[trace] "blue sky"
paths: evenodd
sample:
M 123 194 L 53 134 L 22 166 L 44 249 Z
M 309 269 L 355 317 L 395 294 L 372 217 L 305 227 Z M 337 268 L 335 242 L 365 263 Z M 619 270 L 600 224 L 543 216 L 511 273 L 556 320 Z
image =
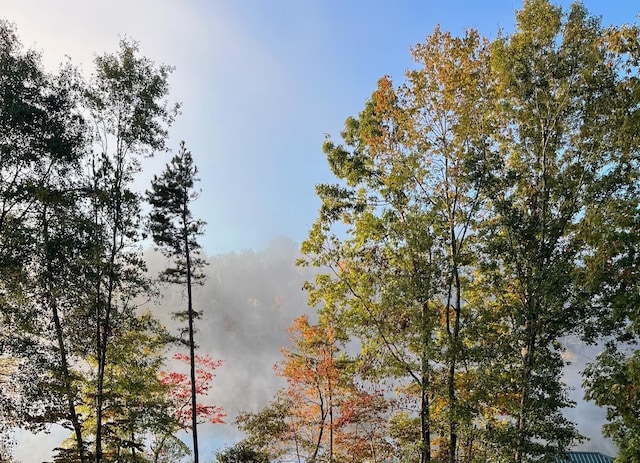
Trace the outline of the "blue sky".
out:
M 495 37 L 499 28 L 509 32 L 514 26 L 514 12 L 522 3 L 514 0 L 401 1 L 275 0 L 218 1 L 120 0 L 111 2 L 0 0 L 4 17 L 13 20 L 25 45 L 42 50 L 46 64 L 53 67 L 66 55 L 89 71 L 93 54 L 116 49 L 119 34 L 138 39 L 143 53 L 156 61 L 176 66 L 172 79 L 174 99 L 183 103 L 183 112 L 171 132 L 171 146 L 176 148 L 183 138 L 192 151 L 201 172 L 203 194 L 195 212 L 209 223 L 204 243 L 208 254 L 264 248 L 273 237 L 284 235 L 301 242 L 315 217 L 319 204 L 314 195 L 314 184 L 332 180 L 320 147 L 325 133 L 337 137 L 347 116 L 357 114 L 383 74 L 388 74 L 399 82 L 405 69 L 412 65 L 408 47 L 422 41 L 437 25 L 458 34 L 468 27 L 478 28 L 485 36 Z M 584 2 L 592 13 L 603 15 L 604 24 L 631 22 L 639 10 L 633 0 L 593 1 Z M 159 157 L 145 167 L 144 181 L 161 168 L 167 157 Z
M 320 146 L 326 133 L 338 139 L 344 120 L 360 111 L 382 75 L 388 74 L 400 83 L 405 69 L 412 66 L 409 48 L 424 39 L 437 25 L 458 35 L 471 26 L 493 39 L 500 28 L 511 33 L 515 22 L 514 13 L 523 3 L 515 0 L 236 0 L 117 0 L 97 2 L 82 0 L 0 0 L 1 17 L 15 22 L 24 45 L 42 51 L 45 64 L 54 70 L 66 55 L 90 74 L 93 55 L 116 49 L 119 36 L 125 35 L 139 41 L 142 53 L 157 62 L 177 67 L 172 76 L 172 100 L 182 102 L 182 113 L 171 131 L 170 146 L 177 150 L 180 140 L 185 140 L 200 170 L 202 195 L 195 208 L 196 215 L 209 222 L 203 244 L 209 255 L 253 249 L 264 250 L 275 237 L 286 236 L 298 243 L 305 238 L 320 205 L 314 194 L 314 184 L 333 181 Z M 636 0 L 590 0 L 584 2 L 591 13 L 603 16 L 604 25 L 633 22 L 640 9 Z M 140 180 L 141 189 L 169 158 L 163 154 L 147 164 Z M 22 444 L 23 455 L 43 443 L 42 436 Z M 568 6 L 571 1 L 564 0 L 556 3 Z

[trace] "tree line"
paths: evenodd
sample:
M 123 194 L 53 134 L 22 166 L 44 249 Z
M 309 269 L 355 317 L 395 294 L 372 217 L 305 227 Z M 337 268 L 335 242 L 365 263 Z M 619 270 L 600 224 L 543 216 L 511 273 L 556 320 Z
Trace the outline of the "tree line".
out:
M 336 183 L 316 185 L 322 208 L 303 245 L 300 265 L 321 268 L 319 276 L 306 284 L 310 305 L 318 308 L 317 317 L 300 317 L 291 326 L 291 341 L 275 371 L 287 384 L 262 411 L 241 413 L 236 422 L 247 438 L 219 454 L 220 461 L 373 462 L 557 462 L 582 436 L 562 411 L 573 406 L 561 373 L 569 360 L 561 340 L 570 335 L 604 348 L 582 374 L 587 398 L 608 411 L 604 433 L 618 445 L 618 462 L 640 462 L 639 289 L 639 240 L 640 28 L 636 25 L 605 27 L 578 2 L 565 10 L 546 0 L 526 0 L 516 15 L 516 30 L 490 41 L 471 28 L 459 37 L 438 29 L 411 50 L 415 63 L 398 86 L 385 75 L 357 117 L 348 117 L 339 144 L 328 136 L 322 146 Z
M 155 175 L 146 194 L 135 191 L 133 184 L 145 158 L 167 151 L 168 130 L 179 111 L 179 105 L 168 102 L 170 68 L 140 56 L 137 43 L 123 39 L 117 52 L 96 57 L 92 78 L 86 79 L 68 62 L 55 73 L 44 72 L 39 54 L 21 47 L 14 25 L 0 21 L 0 406 L 0 461 L 11 461 L 8 432 L 17 427 L 38 431 L 57 423 L 70 431 L 71 435 L 55 449 L 54 462 L 170 462 L 189 454 L 191 450 L 176 436 L 180 430 L 190 430 L 193 436 L 193 457 L 198 462 L 197 424 L 203 421 L 221 422 L 224 415 L 219 407 L 199 405 L 196 396 L 205 393 L 220 362 L 195 354 L 194 320 L 199 314 L 192 305 L 191 288 L 201 280 L 202 259 L 198 242 L 205 223 L 192 217 L 191 204 L 197 197 L 197 169 L 184 143 L 160 175 Z M 173 307 L 177 317 L 189 321 L 183 333 L 170 333 L 143 305 L 157 294 L 158 279 L 147 274 L 142 256 L 142 241 L 148 233 L 169 263 L 158 280 L 183 285 L 188 293 L 186 308 Z M 190 375 L 163 370 L 166 353 L 186 346 L 189 354 L 176 353 L 175 360 L 189 365 Z M 147 217 L 142 212 L 145 200 L 152 208 Z
M 619 447 L 618 462 L 640 462 L 639 285 L 639 238 L 640 28 L 636 25 L 605 27 L 578 2 L 565 10 L 547 0 L 526 0 L 516 15 L 516 31 L 488 40 L 472 29 L 457 37 L 439 28 L 411 50 L 415 63 L 399 85 L 385 75 L 357 117 L 347 118 L 340 143 L 327 136 L 322 147 L 336 182 L 315 187 L 322 206 L 305 242 L 299 265 L 320 268 L 317 278 L 304 286 L 318 314 L 295 319 L 275 372 L 285 385 L 262 411 L 240 413 L 235 422 L 246 438 L 216 455 L 219 463 L 284 461 L 309 462 L 555 462 L 582 436 L 562 411 L 573 406 L 561 374 L 568 359 L 561 340 L 571 335 L 604 348 L 582 374 L 587 398 L 608 410 L 604 431 Z M 132 187 L 144 158 L 167 150 L 168 131 L 180 108 L 168 101 L 170 68 L 140 57 L 136 43 L 124 39 L 117 52 L 96 57 L 93 77 L 85 79 L 68 63 L 56 73 L 44 72 L 38 53 L 21 48 L 13 25 L 0 21 L 0 429 L 41 430 L 54 423 L 67 427 L 71 436 L 55 450 L 55 462 L 178 462 L 190 452 L 176 433 L 191 429 L 194 461 L 198 462 L 197 424 L 203 420 L 222 422 L 222 409 L 197 403 L 197 394 L 205 392 L 220 362 L 196 354 L 191 287 L 201 281 L 202 259 L 198 242 L 205 225 L 190 214 L 198 171 L 184 143 L 144 195 Z M 157 294 L 157 283 L 176 283 L 186 287 L 187 305 L 173 310 L 187 325 L 180 333 L 169 333 L 143 305 Z M 157 280 L 146 275 L 141 252 L 147 234 L 170 263 Z M 167 352 L 181 347 L 174 360 L 188 364 L 189 373 L 162 371 Z M 0 461 L 10 461 L 7 443 L 0 438 Z

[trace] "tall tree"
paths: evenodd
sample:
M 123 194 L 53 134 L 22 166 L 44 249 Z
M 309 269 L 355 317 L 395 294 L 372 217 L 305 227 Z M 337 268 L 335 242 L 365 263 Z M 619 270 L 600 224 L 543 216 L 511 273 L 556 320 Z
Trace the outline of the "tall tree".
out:
M 336 146 L 328 139 L 323 147 L 333 172 L 346 186 L 321 185 L 316 188 L 323 203 L 319 217 L 303 247 L 308 263 L 333 268 L 333 278 L 323 274 L 310 288 L 310 302 L 331 301 L 343 315 L 346 329 L 363 343 L 362 361 L 371 364 L 378 379 L 390 376 L 404 383 L 405 398 L 414 404 L 420 427 L 418 452 L 422 463 L 437 455 L 452 461 L 460 454 L 459 433 L 472 428 L 474 406 L 458 404 L 459 390 L 469 383 L 462 380 L 470 365 L 463 328 L 473 317 L 463 304 L 465 279 L 470 264 L 469 241 L 484 195 L 482 170 L 487 156 L 489 64 L 487 45 L 474 30 L 459 39 L 438 30 L 414 50 L 414 57 L 421 66 L 407 75 L 408 84 L 396 90 L 390 78 L 383 77 L 358 119 L 348 118 L 342 137 L 346 146 Z M 347 237 L 341 241 L 333 230 L 341 220 L 348 225 Z M 477 176 L 470 174 L 471 168 L 479 172 Z
M 634 25 L 609 28 L 604 36 L 609 53 L 609 64 L 617 70 L 616 93 L 619 97 L 617 117 L 609 127 L 613 154 L 610 165 L 600 186 L 600 200 L 587 209 L 586 219 L 591 226 L 581 234 L 591 252 L 583 254 L 585 263 L 579 277 L 586 283 L 582 286 L 584 296 L 597 302 L 596 309 L 586 321 L 584 336 L 589 343 L 599 339 L 606 344 L 604 351 L 584 371 L 586 398 L 607 409 L 607 422 L 604 426 L 604 433 L 618 445 L 617 461 L 632 462 L 640 460 L 640 396 L 638 388 L 640 381 L 640 351 L 637 346 L 640 336 L 640 255 L 638 251 L 640 244 L 640 173 L 638 169 L 640 140 L 639 111 L 640 86 L 637 75 L 637 67 L 640 60 L 640 26 Z
M 509 375 L 515 400 L 507 409 L 514 422 L 504 430 L 503 448 L 510 448 L 512 462 L 552 460 L 577 438 L 576 426 L 563 416 L 562 409 L 571 405 L 560 375 L 564 364 L 559 337 L 578 332 L 597 300 L 579 298 L 583 281 L 574 278 L 589 252 L 578 235 L 592 226 L 587 219 L 589 210 L 600 203 L 605 173 L 617 157 L 611 131 L 617 111 L 618 98 L 615 87 L 615 70 L 610 65 L 599 19 L 590 17 L 582 5 L 575 3 L 567 12 L 545 0 L 528 0 L 517 14 L 517 27 L 512 36 L 498 39 L 492 46 L 492 69 L 496 84 L 495 110 L 491 113 L 497 125 L 493 137 L 500 159 L 490 172 L 490 210 L 493 221 L 483 223 L 482 270 L 486 276 L 487 297 L 499 301 L 503 317 L 501 324 L 508 334 L 511 347 L 504 355 L 512 366 Z M 500 365 L 496 375 L 504 376 L 504 369 Z
M 3 135 L 0 145 L 0 271 L 3 289 L 2 322 L 10 327 L 0 338 L 0 351 L 4 359 L 19 358 L 23 366 L 12 373 L 12 385 L 1 388 L 22 400 L 19 416 L 14 416 L 11 424 L 29 423 L 38 426 L 54 422 L 72 423 L 78 442 L 82 442 L 73 389 L 73 374 L 69 357 L 71 329 L 64 328 L 64 312 L 78 301 L 69 304 L 79 284 L 70 284 L 69 276 L 78 271 L 77 259 L 82 234 L 79 217 L 79 176 L 82 158 L 86 151 L 86 132 L 79 106 L 82 87 L 76 72 L 68 65 L 62 67 L 58 75 L 44 73 L 38 53 L 22 50 L 13 26 L 3 21 L 0 25 L 0 92 L 3 96 L 0 105 L 0 125 Z M 0 416 L 12 408 L 10 400 L 4 401 Z
M 140 239 L 141 196 L 132 189 L 133 178 L 141 169 L 141 158 L 166 149 L 167 128 L 173 121 L 179 107 L 169 105 L 166 100 L 169 89 L 168 78 L 172 68 L 165 66 L 157 66 L 149 60 L 138 56 L 138 45 L 130 41 L 123 40 L 117 53 L 96 57 L 96 73 L 87 91 L 86 104 L 90 119 L 93 123 L 95 148 L 89 166 L 88 189 L 90 193 L 90 210 L 96 225 L 96 235 L 92 237 L 98 248 L 95 252 L 93 266 L 90 270 L 94 288 L 92 292 L 94 314 L 92 319 L 95 336 L 95 354 L 97 369 L 95 376 L 96 403 L 95 462 L 102 462 L 103 412 L 105 396 L 105 376 L 109 362 L 109 348 L 118 333 L 118 327 L 133 317 L 135 309 L 134 298 L 147 290 L 148 286 L 143 272 L 144 268 L 137 245 Z
M 192 203 L 198 196 L 198 192 L 194 190 L 194 185 L 197 180 L 197 168 L 190 153 L 182 141 L 178 154 L 174 156 L 162 174 L 153 178 L 150 191 L 146 194 L 152 207 L 149 219 L 149 226 L 154 242 L 163 253 L 172 259 L 171 266 L 162 272 L 161 279 L 170 283 L 185 285 L 187 292 L 187 311 L 176 311 L 176 316 L 189 322 L 187 326 L 191 381 L 191 409 L 194 461 L 199 462 L 197 427 L 197 388 L 195 364 L 194 319 L 201 315 L 193 309 L 192 286 L 202 280 L 203 274 L 197 272 L 207 263 L 199 255 L 201 247 L 196 239 L 203 234 L 205 222 L 193 218 L 191 207 Z
M 92 223 L 81 208 L 75 186 L 68 192 L 64 186 L 67 181 L 77 182 L 78 178 L 66 172 L 58 185 L 63 190 L 43 192 L 39 203 L 40 217 L 36 223 L 39 228 L 37 262 L 34 268 L 34 286 L 38 306 L 39 316 L 44 322 L 41 326 L 40 336 L 43 349 L 54 344 L 54 357 L 49 368 L 51 380 L 48 386 L 64 399 L 64 406 L 57 412 L 50 411 L 48 422 L 60 422 L 65 426 L 72 425 L 78 461 L 83 463 L 87 460 L 81 415 L 78 411 L 80 400 L 78 392 L 79 381 L 83 376 L 78 366 L 85 356 L 91 335 L 86 330 L 86 322 L 89 317 L 86 294 L 90 289 L 90 281 L 83 277 L 83 267 L 94 248 L 89 238 L 92 234 Z
M 404 382 L 407 399 L 414 396 L 418 422 L 421 460 L 478 461 L 486 458 L 510 461 L 552 461 L 578 437 L 575 426 L 562 416 L 562 409 L 572 405 L 560 376 L 564 363 L 559 338 L 581 330 L 580 321 L 598 314 L 592 310 L 602 296 L 585 296 L 584 279 L 578 277 L 594 252 L 581 236 L 593 221 L 592 212 L 603 214 L 603 190 L 619 196 L 626 188 L 620 182 L 616 123 L 623 110 L 616 87 L 617 71 L 603 39 L 601 24 L 577 3 L 566 12 L 544 0 L 527 0 L 518 15 L 515 34 L 487 43 L 471 30 L 458 39 L 438 30 L 413 52 L 420 66 L 407 74 L 407 84 L 396 90 L 385 76 L 357 119 L 349 117 L 342 135 L 344 146 L 325 140 L 324 148 L 330 167 L 341 183 L 316 187 L 323 205 L 303 247 L 307 263 L 333 270 L 331 275 L 321 275 L 310 287 L 310 303 L 325 302 L 336 306 L 346 329 L 362 343 L 362 360 L 372 357 L 377 376 Z M 395 423 L 416 423 L 398 415 Z
M 468 333 L 473 327 L 477 309 L 469 304 L 469 276 L 477 261 L 473 252 L 476 239 L 475 229 L 483 214 L 487 187 L 485 179 L 487 162 L 491 157 L 490 142 L 491 120 L 488 114 L 492 95 L 490 76 L 488 41 L 481 38 L 477 31 L 468 30 L 463 37 L 455 37 L 438 29 L 423 42 L 413 49 L 413 57 L 421 67 L 407 74 L 408 83 L 400 89 L 405 111 L 415 113 L 400 122 L 399 126 L 407 128 L 402 143 L 410 152 L 421 153 L 426 163 L 430 163 L 430 172 L 418 182 L 424 202 L 433 202 L 435 211 L 434 232 L 436 251 L 441 254 L 442 279 L 434 295 L 443 302 L 440 325 L 434 344 L 438 346 L 444 367 L 440 373 L 444 399 L 440 444 L 442 457 L 450 462 L 470 460 L 473 448 L 461 445 L 463 439 L 470 440 L 478 413 L 478 405 L 469 394 L 469 378 L 473 378 L 478 356 L 468 347 L 474 343 Z

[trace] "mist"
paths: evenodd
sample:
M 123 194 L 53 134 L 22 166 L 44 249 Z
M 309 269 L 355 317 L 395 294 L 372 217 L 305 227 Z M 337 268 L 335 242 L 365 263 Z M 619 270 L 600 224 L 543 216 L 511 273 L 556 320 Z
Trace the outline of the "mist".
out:
M 297 316 L 315 313 L 315 309 L 308 307 L 306 293 L 302 289 L 304 281 L 314 278 L 313 269 L 297 268 L 294 261 L 299 257 L 298 245 L 288 238 L 281 237 L 273 240 L 261 251 L 249 250 L 209 256 L 204 271 L 206 279 L 203 285 L 194 288 L 194 309 L 203 312 L 203 317 L 196 321 L 197 332 L 195 338 L 199 354 L 208 354 L 214 359 L 221 359 L 225 362 L 216 372 L 211 391 L 203 402 L 223 407 L 227 416 L 223 425 L 206 424 L 198 427 L 202 461 L 214 461 L 214 452 L 243 438 L 233 423 L 239 411 L 257 412 L 265 406 L 284 382 L 274 374 L 273 367 L 281 358 L 280 348 L 289 344 L 288 328 Z M 577 403 L 575 408 L 565 410 L 565 415 L 578 424 L 579 430 L 588 439 L 574 449 L 596 451 L 612 456 L 616 454 L 615 444 L 602 437 L 601 428 L 605 420 L 605 410 L 583 400 L 584 393 L 580 373 L 588 362 L 593 361 L 601 349 L 597 346 L 585 346 L 575 338 L 564 338 L 565 356 L 570 363 L 565 370 L 564 380 L 571 388 L 570 398 Z M 49 434 L 18 433 L 18 446 L 15 452 L 16 458 L 24 463 L 40 462 L 51 458 L 51 450 L 69 435 L 68 431 L 54 426 Z M 161 287 L 161 298 L 147 306 L 174 334 L 185 325 L 172 319 L 172 312 L 186 310 L 186 293 L 177 284 Z M 167 265 L 166 258 L 156 252 L 148 250 L 145 254 L 149 274 L 154 277 Z M 186 443 L 190 441 L 190 435 L 180 434 Z
M 204 270 L 206 277 L 204 284 L 194 288 L 194 309 L 203 313 L 202 319 L 196 320 L 197 331 L 195 338 L 198 354 L 208 354 L 214 359 L 221 359 L 225 362 L 216 372 L 211 391 L 205 402 L 223 407 L 226 414 L 226 425 L 204 425 L 198 428 L 202 441 L 211 448 L 232 444 L 242 438 L 232 423 L 239 411 L 257 412 L 267 404 L 277 390 L 284 385 L 284 381 L 274 375 L 273 366 L 281 359 L 280 348 L 289 344 L 288 327 L 297 316 L 314 311 L 307 304 L 307 295 L 302 289 L 304 281 L 313 277 L 311 270 L 295 267 L 295 261 L 298 256 L 298 246 L 290 239 L 282 237 L 271 241 L 265 250 L 259 251 L 248 250 L 212 256 L 207 259 L 208 263 Z M 186 293 L 175 284 L 162 288 L 162 298 L 150 309 L 174 334 L 181 328 L 171 317 L 172 312 L 186 309 Z M 148 270 L 153 276 L 165 267 L 166 259 L 157 253 L 149 251 L 146 256 Z M 206 450 L 202 456 L 208 457 Z
M 272 241 L 265 250 L 223 254 L 210 257 L 205 271 L 207 278 L 205 285 L 195 288 L 195 309 L 203 312 L 203 318 L 198 321 L 199 330 L 196 336 L 199 352 L 225 361 L 213 383 L 213 391 L 207 400 L 225 408 L 227 425 L 203 426 L 204 439 L 215 439 L 215 447 L 232 444 L 242 437 L 233 424 L 238 411 L 258 411 L 266 405 L 278 389 L 284 385 L 284 381 L 274 375 L 273 365 L 281 359 L 280 348 L 289 344 L 288 328 L 294 319 L 303 314 L 313 314 L 315 310 L 307 306 L 307 295 L 302 289 L 304 281 L 313 278 L 313 270 L 295 267 L 295 259 L 299 257 L 297 244 L 287 238 L 281 237 Z M 585 441 L 575 446 L 575 450 L 596 451 L 615 456 L 616 448 L 612 441 L 602 436 L 602 426 L 605 421 L 605 410 L 584 400 L 581 373 L 587 363 L 594 360 L 601 348 L 597 346 L 586 346 L 574 337 L 564 338 L 565 356 L 569 363 L 565 369 L 564 380 L 570 388 L 570 398 L 577 403 L 574 408 L 565 410 L 565 415 L 577 424 L 580 432 L 586 437 Z M 176 326 L 171 319 L 170 312 L 184 308 L 184 294 L 174 286 L 165 288 L 162 298 L 154 311 L 167 326 Z M 152 252 L 147 258 L 149 270 L 157 272 L 164 268 L 165 259 Z
M 223 254 L 210 257 L 205 271 L 207 278 L 205 285 L 195 289 L 195 309 L 203 312 L 203 317 L 198 323 L 199 331 L 195 337 L 201 353 L 207 353 L 216 359 L 224 359 L 224 364 L 218 371 L 209 401 L 224 408 L 227 414 L 226 425 L 204 426 L 203 435 L 215 440 L 215 447 L 232 444 L 242 438 L 233 423 L 238 411 L 258 411 L 266 405 L 280 387 L 284 386 L 284 381 L 274 375 L 273 365 L 281 359 L 280 348 L 289 344 L 288 328 L 295 318 L 303 314 L 313 314 L 316 310 L 307 306 L 307 295 L 302 289 L 304 281 L 314 278 L 313 269 L 296 268 L 295 261 L 298 256 L 298 245 L 288 238 L 273 239 L 265 250 Z M 565 369 L 564 380 L 570 388 L 570 397 L 577 405 L 573 408 L 565 410 L 565 415 L 577 424 L 580 432 L 586 437 L 585 441 L 575 446 L 574 450 L 596 451 L 612 456 L 618 453 L 612 441 L 602 436 L 602 427 L 606 418 L 605 410 L 584 400 L 581 373 L 587 363 L 593 361 L 602 347 L 584 345 L 575 336 L 563 339 L 566 359 L 569 363 Z M 168 314 L 185 306 L 184 294 L 174 286 L 164 289 L 162 298 L 154 311 L 167 326 L 176 326 Z M 147 258 L 149 270 L 157 272 L 164 268 L 165 259 L 151 252 Z

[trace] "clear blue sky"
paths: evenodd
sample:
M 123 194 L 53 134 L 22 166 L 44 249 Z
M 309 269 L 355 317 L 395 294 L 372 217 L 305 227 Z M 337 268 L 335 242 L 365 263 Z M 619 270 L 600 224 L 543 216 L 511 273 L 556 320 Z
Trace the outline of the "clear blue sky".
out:
M 278 1 L 227 2 L 226 8 L 215 2 L 200 11 L 203 16 L 212 18 L 224 11 L 237 26 L 238 39 L 247 41 L 234 53 L 222 57 L 215 52 L 221 44 L 214 39 L 208 47 L 211 59 L 202 55 L 203 75 L 214 84 L 201 101 L 197 133 L 184 135 L 203 159 L 201 163 L 206 180 L 202 212 L 209 220 L 208 247 L 211 251 L 238 250 L 245 247 L 261 247 L 276 234 L 284 234 L 298 241 L 303 239 L 316 214 L 318 206 L 313 187 L 318 182 L 331 180 L 321 149 L 324 132 L 337 137 L 347 116 L 357 114 L 383 74 L 389 74 L 398 81 L 411 62 L 409 47 L 424 39 L 439 22 L 444 29 L 461 34 L 466 27 L 473 27 L 494 38 L 499 28 L 512 29 L 515 9 L 521 4 L 511 0 L 467 1 L 441 1 L 398 1 Z M 632 21 L 637 10 L 630 0 L 613 2 L 592 2 L 591 10 L 605 15 L 604 22 Z M 185 104 L 185 120 L 190 120 L 189 105 Z M 209 137 L 217 149 L 208 150 Z M 617 9 L 605 8 L 606 3 L 617 5 Z
M 119 34 L 139 40 L 142 52 L 156 62 L 174 65 L 172 98 L 183 103 L 183 112 L 171 132 L 170 144 L 175 150 L 184 138 L 200 169 L 202 193 L 195 213 L 209 223 L 203 245 L 209 254 L 264 248 L 275 236 L 284 235 L 301 242 L 315 218 L 319 204 L 314 193 L 314 184 L 333 181 L 321 150 L 325 133 L 337 139 L 345 118 L 360 111 L 382 75 L 389 74 L 399 83 L 406 68 L 412 66 L 409 47 L 423 40 L 437 25 L 458 35 L 471 26 L 492 39 L 501 27 L 508 34 L 514 27 L 514 11 L 523 5 L 517 0 L 116 0 L 99 2 L 82 0 L 0 0 L 1 17 L 15 22 L 24 45 L 41 50 L 46 64 L 52 69 L 67 56 L 90 73 L 93 54 L 116 50 Z M 637 0 L 590 0 L 583 2 L 593 14 L 602 15 L 604 25 L 633 22 L 640 9 Z M 146 165 L 141 186 L 160 170 L 168 157 L 160 157 Z M 24 452 L 32 452 L 42 444 L 43 436 L 22 445 Z M 569 0 L 556 2 L 568 7 Z

